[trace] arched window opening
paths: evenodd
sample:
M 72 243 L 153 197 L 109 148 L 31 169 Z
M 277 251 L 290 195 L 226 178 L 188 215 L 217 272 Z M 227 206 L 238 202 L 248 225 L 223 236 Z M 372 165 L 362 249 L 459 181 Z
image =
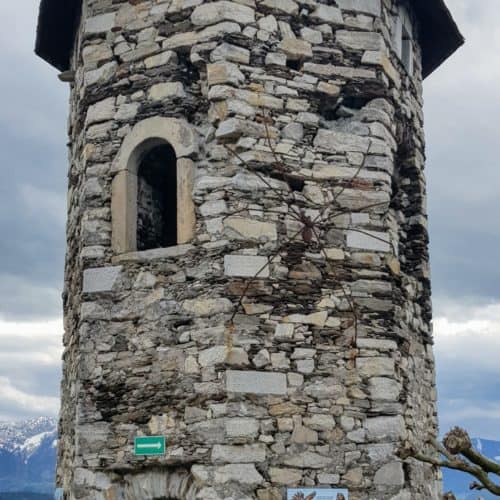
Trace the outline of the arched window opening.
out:
M 140 160 L 137 175 L 137 250 L 147 250 L 178 245 L 177 228 L 177 159 L 174 149 L 166 143 L 154 147 L 145 153 Z
M 137 123 L 125 138 L 113 164 L 113 169 L 116 173 L 112 182 L 111 214 L 112 218 L 112 246 L 116 255 L 157 249 L 190 243 L 195 236 L 196 226 L 195 208 L 193 196 L 195 164 L 191 157 L 198 152 L 197 138 L 193 129 L 187 122 L 178 119 L 161 117 L 151 117 Z

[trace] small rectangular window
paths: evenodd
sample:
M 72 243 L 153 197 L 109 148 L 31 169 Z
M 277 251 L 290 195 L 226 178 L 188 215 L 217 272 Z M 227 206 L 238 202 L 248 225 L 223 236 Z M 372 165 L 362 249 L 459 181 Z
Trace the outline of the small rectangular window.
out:
M 394 20 L 393 31 L 393 38 L 394 48 L 403 65 L 410 76 L 413 76 L 413 28 L 411 18 L 408 11 L 404 5 L 400 5 L 398 9 L 398 13 Z
M 411 77 L 413 73 L 413 42 L 410 34 L 405 26 L 403 26 L 402 34 L 401 57 L 402 62 Z

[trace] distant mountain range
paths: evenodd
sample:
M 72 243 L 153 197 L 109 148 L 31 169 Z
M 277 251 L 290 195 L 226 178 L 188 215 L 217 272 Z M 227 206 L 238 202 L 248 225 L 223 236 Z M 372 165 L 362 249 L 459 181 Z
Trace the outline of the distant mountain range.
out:
M 0 493 L 0 500 L 53 500 L 53 495 L 47 494 L 30 493 L 16 492 L 10 493 Z
M 53 498 L 57 449 L 57 424 L 55 419 L 43 417 L 25 421 L 10 423 L 0 423 L 0 500 L 49 500 Z M 467 475 L 456 471 L 443 470 L 444 482 L 444 491 L 453 491 L 459 500 L 492 500 L 498 498 L 490 494 L 482 492 L 471 492 L 468 487 L 474 479 Z M 473 439 L 474 447 L 490 458 L 500 462 L 500 441 L 495 441 L 480 439 Z
M 53 497 L 40 495 L 45 494 L 52 495 L 54 490 L 55 476 L 55 467 L 57 451 L 57 424 L 55 419 L 43 417 L 25 421 L 10 423 L 0 423 L 0 500 L 43 500 Z M 28 495 L 29 491 L 38 495 Z

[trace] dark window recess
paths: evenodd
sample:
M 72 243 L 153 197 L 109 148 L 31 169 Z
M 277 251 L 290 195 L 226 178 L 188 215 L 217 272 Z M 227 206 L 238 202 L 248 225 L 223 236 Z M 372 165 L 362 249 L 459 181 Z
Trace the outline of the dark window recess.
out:
M 151 149 L 144 155 L 140 163 L 138 171 L 137 222 L 137 247 L 138 251 L 177 245 L 177 190 L 176 157 L 175 152 L 170 145 L 166 144 Z
M 402 53 L 401 57 L 403 64 L 410 75 L 413 69 L 412 59 L 413 55 L 412 46 L 412 40 L 411 35 L 408 31 L 405 26 L 403 26 L 402 45 Z

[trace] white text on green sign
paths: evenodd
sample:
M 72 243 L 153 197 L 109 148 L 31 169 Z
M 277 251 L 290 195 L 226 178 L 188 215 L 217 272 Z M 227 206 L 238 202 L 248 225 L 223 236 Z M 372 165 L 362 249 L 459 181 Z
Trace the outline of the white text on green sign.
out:
M 136 455 L 145 456 L 164 455 L 166 451 L 165 438 L 164 436 L 150 436 L 146 437 L 136 437 L 134 445 L 134 454 Z

